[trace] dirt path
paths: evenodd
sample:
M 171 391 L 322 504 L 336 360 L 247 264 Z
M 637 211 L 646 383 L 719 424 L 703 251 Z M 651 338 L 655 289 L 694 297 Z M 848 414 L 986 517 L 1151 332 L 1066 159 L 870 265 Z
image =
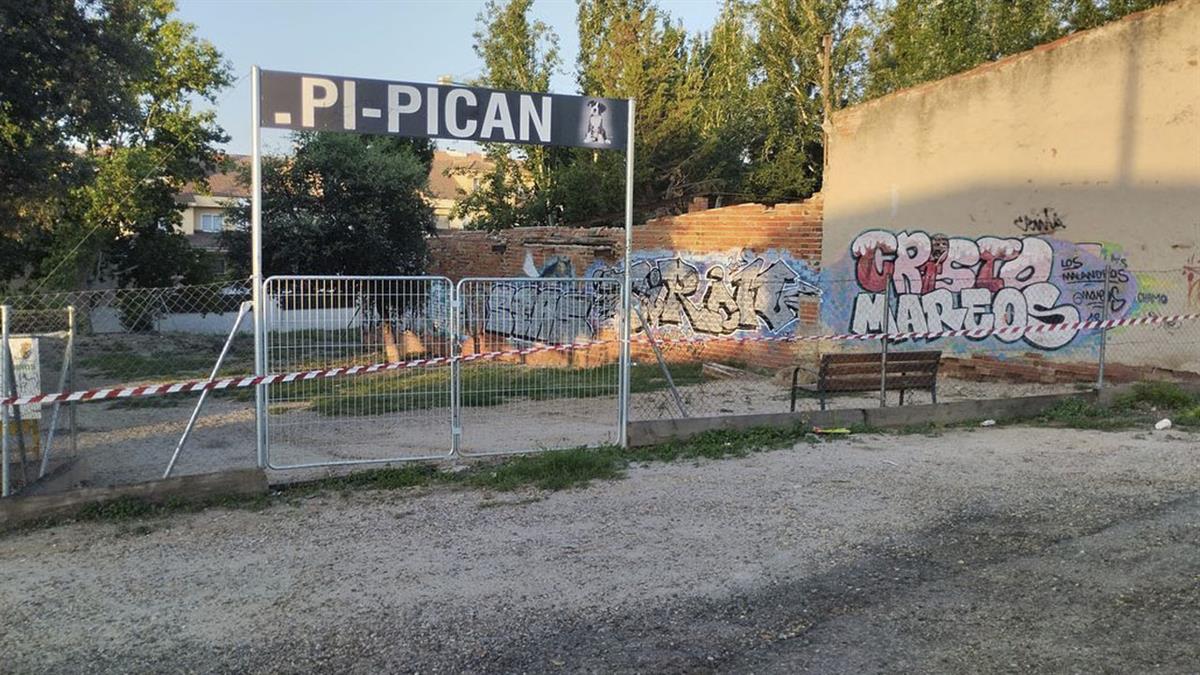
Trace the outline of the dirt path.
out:
M 994 427 L 927 436 L 867 436 L 716 462 L 656 464 L 631 470 L 627 479 L 561 493 L 494 495 L 477 492 L 363 493 L 318 497 L 257 512 L 217 510 L 137 523 L 66 526 L 0 538 L 0 634 L 5 636 L 0 670 L 15 672 L 237 671 L 428 672 L 652 672 L 1193 671 L 1200 657 L 1200 437 L 1178 433 L 1110 433 Z

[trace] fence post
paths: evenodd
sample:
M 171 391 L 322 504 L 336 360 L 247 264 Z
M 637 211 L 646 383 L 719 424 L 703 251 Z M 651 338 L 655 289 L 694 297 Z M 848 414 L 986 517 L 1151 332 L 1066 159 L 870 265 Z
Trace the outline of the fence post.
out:
M 1106 253 L 1103 284 L 1103 304 L 1101 314 L 1100 341 L 1098 360 L 1097 389 L 1103 389 L 1105 382 L 1106 345 L 1108 328 L 1106 323 L 1109 319 L 1110 307 L 1110 287 L 1109 283 L 1110 269 L 1110 263 Z
M 880 407 L 883 408 L 887 406 L 886 396 L 887 378 L 886 370 L 887 366 L 888 346 L 889 340 L 888 336 L 892 328 L 890 318 L 890 289 L 891 285 L 890 281 L 885 284 L 885 294 L 883 308 L 883 335 L 881 339 L 881 368 L 880 391 Z
M 63 357 L 68 360 L 69 365 L 68 372 L 68 383 L 67 388 L 71 391 L 75 391 L 75 374 L 76 370 L 75 357 L 75 347 L 77 335 L 77 318 L 75 306 L 71 304 L 68 308 L 68 333 L 67 354 Z M 68 411 L 69 443 L 68 447 L 72 457 L 77 456 L 77 421 L 76 412 L 78 404 L 75 400 L 69 403 Z
M 685 418 L 689 416 L 680 393 L 677 388 L 661 350 L 643 313 L 640 298 L 636 298 L 634 302 L 637 316 L 643 328 L 644 333 L 654 353 L 681 416 Z
M 451 456 L 456 458 L 460 455 L 462 438 L 461 409 L 461 364 L 463 331 L 465 323 L 463 318 L 464 308 L 461 290 L 463 279 L 456 283 L 448 281 L 449 290 L 450 334 L 451 371 L 450 387 L 451 429 Z M 478 342 L 474 347 L 478 351 Z
M 192 432 L 209 394 L 210 389 L 203 389 L 200 394 L 189 419 L 163 474 L 164 479 L 169 478 L 178 459 Z M 253 308 L 253 302 L 243 302 L 239 307 L 238 313 L 228 336 L 209 375 L 209 381 L 216 380 L 229 350 L 239 331 L 247 311 Z
M 1 405 L 0 410 L 0 461 L 2 473 L 0 477 L 0 496 L 6 497 L 10 496 L 11 486 L 10 468 L 11 460 L 9 442 L 9 405 Z M 9 325 L 10 309 L 9 305 L 0 305 L 0 382 L 7 383 L 9 341 Z M 0 391 L 6 390 L 6 386 L 2 386 Z

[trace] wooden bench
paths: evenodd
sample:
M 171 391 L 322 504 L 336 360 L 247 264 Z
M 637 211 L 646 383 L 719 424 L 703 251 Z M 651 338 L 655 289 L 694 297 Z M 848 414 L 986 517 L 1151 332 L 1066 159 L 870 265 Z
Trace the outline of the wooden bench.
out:
M 878 392 L 881 388 L 881 375 L 882 353 L 847 353 L 822 355 L 815 384 L 801 385 L 797 383 L 798 374 L 804 367 L 797 367 L 793 370 L 791 396 L 791 411 L 795 411 L 798 390 L 814 393 L 819 397 L 821 410 L 826 410 L 826 399 L 829 394 L 848 392 Z M 886 360 L 886 390 L 900 392 L 900 405 L 904 403 L 905 390 L 928 390 L 936 404 L 937 375 L 941 355 L 941 351 L 906 351 L 888 353 Z

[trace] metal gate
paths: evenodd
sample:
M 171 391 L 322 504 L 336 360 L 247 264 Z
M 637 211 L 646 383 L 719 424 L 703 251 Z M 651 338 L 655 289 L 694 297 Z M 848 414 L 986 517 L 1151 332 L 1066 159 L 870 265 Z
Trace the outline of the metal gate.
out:
M 619 279 L 463 279 L 456 287 L 445 277 L 387 277 L 277 276 L 264 283 L 265 369 L 271 373 L 290 373 L 338 367 L 421 362 L 417 365 L 352 376 L 303 378 L 265 386 L 266 464 L 275 470 L 447 458 L 457 453 L 474 456 L 618 442 L 619 434 L 619 340 L 617 316 L 621 287 Z
M 453 285 L 444 277 L 345 277 L 285 276 L 268 278 L 263 288 L 267 372 L 281 373 L 452 356 L 455 345 L 451 308 Z M 280 469 L 441 458 L 450 455 L 452 386 L 449 367 L 416 367 L 345 377 L 302 379 L 269 385 L 266 389 L 267 466 Z
M 460 453 L 471 456 L 617 443 L 619 438 L 619 326 L 617 320 L 621 289 L 620 279 L 562 278 L 467 278 L 457 283 L 458 333 L 462 338 L 462 362 L 456 364 L 457 426 L 461 431 Z M 502 355 L 469 361 L 472 354 L 497 354 Z

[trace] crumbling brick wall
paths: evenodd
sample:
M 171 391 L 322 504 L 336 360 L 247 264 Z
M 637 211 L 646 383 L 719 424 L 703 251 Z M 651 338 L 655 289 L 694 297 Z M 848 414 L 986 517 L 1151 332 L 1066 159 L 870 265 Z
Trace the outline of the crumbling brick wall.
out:
M 760 261 L 750 272 L 757 272 L 783 260 L 790 272 L 815 285 L 821 258 L 822 224 L 822 201 L 819 194 L 803 202 L 774 205 L 745 204 L 709 209 L 698 209 L 686 214 L 656 219 L 633 228 L 635 270 L 640 259 L 654 266 L 676 258 L 694 268 L 699 284 L 690 301 L 702 306 L 714 265 L 722 275 L 733 275 L 748 262 Z M 429 241 L 432 262 L 428 273 L 446 276 L 456 281 L 465 277 L 522 277 L 528 266 L 560 276 L 585 276 L 615 269 L 624 254 L 624 230 L 620 228 L 578 228 L 538 227 L 513 229 L 492 233 L 477 231 L 443 232 Z M 719 341 L 707 344 L 702 352 L 667 349 L 672 361 L 686 358 L 747 364 L 763 368 L 785 367 L 795 360 L 796 346 L 781 343 Z M 725 335 L 752 335 L 763 332 L 810 333 L 816 329 L 819 313 L 818 296 L 800 296 L 795 314 L 786 326 L 757 325 L 721 332 Z M 634 354 L 640 361 L 653 358 L 642 342 Z

